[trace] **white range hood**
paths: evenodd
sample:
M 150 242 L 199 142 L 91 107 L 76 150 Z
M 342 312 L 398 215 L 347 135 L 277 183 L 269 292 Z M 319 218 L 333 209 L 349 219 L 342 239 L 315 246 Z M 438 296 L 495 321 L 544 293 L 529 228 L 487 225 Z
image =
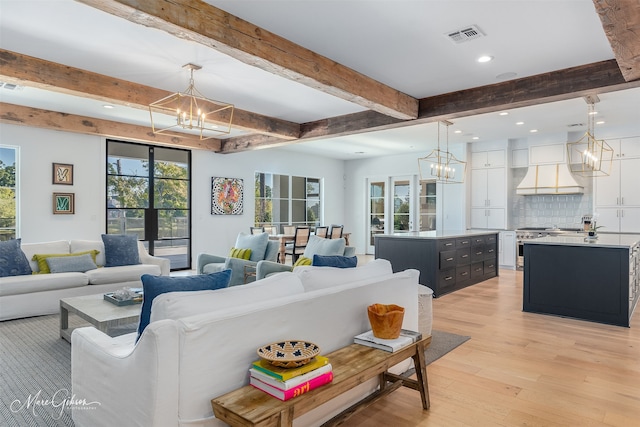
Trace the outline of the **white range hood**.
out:
M 578 183 L 570 171 L 566 163 L 557 163 L 555 164 L 530 165 L 526 174 L 521 183 L 517 186 L 516 193 L 519 195 L 549 195 L 572 194 L 584 194 L 584 187 Z

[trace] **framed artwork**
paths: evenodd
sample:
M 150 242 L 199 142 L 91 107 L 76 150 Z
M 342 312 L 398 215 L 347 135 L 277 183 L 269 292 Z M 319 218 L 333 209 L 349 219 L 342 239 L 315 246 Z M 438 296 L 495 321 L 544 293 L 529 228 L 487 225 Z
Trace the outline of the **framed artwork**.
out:
M 53 193 L 53 214 L 75 214 L 75 208 L 74 193 Z
M 213 177 L 211 183 L 212 192 L 211 195 L 211 215 L 239 215 L 243 213 L 243 179 L 231 178 Z
M 53 184 L 73 185 L 73 165 L 71 164 L 53 163 Z

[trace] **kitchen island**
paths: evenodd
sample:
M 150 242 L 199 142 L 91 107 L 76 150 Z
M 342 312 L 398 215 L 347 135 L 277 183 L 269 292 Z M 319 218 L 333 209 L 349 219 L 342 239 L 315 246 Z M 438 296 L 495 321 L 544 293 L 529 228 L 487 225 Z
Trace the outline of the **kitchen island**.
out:
M 552 236 L 526 241 L 524 245 L 524 264 L 523 311 L 556 315 L 627 327 L 638 300 L 639 283 L 638 268 L 640 268 L 640 235 L 624 234 L 607 234 L 601 233 L 596 240 L 587 241 L 584 236 Z
M 434 298 L 497 276 L 498 272 L 498 232 L 489 230 L 460 230 L 458 231 L 432 231 L 399 233 L 375 236 L 375 258 L 382 258 L 390 261 L 394 272 L 402 271 L 406 269 L 416 269 L 420 271 L 420 283 L 432 289 Z

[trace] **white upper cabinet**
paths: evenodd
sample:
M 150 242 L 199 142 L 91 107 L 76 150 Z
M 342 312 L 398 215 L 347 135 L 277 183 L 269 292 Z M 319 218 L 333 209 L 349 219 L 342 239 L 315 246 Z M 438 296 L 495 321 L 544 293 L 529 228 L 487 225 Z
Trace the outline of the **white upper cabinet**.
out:
M 529 150 L 526 148 L 522 149 L 513 149 L 511 153 L 511 167 L 514 168 L 528 167 L 529 163 Z
M 501 149 L 499 150 L 493 150 L 476 152 L 472 152 L 471 155 L 472 168 L 477 169 L 488 168 L 505 167 L 506 163 L 506 150 Z
M 612 148 L 614 149 L 614 158 L 640 158 L 640 137 L 633 137 L 631 138 L 625 138 L 619 140 L 619 149 L 617 149 L 612 144 Z

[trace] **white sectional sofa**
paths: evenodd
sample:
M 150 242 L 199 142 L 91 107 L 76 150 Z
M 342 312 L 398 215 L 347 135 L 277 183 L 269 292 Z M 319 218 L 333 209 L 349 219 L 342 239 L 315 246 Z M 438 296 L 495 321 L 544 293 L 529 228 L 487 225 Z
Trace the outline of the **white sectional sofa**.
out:
M 112 267 L 102 267 L 84 272 L 70 272 L 13 276 L 0 278 L 0 320 L 6 320 L 25 317 L 58 313 L 60 299 L 70 297 L 111 292 L 126 286 L 141 287 L 141 274 L 168 275 L 170 270 L 170 260 L 149 255 L 142 243 L 138 241 L 138 250 L 141 264 Z M 32 260 L 33 254 L 68 254 L 96 250 L 100 252 L 96 255 L 96 265 L 101 266 L 105 265 L 104 244 L 99 240 L 61 240 L 52 242 L 32 243 L 23 243 L 21 247 L 33 271 L 39 273 L 38 263 Z
M 218 426 L 227 425 L 215 418 L 210 403 L 211 399 L 247 384 L 250 364 L 257 359 L 256 349 L 264 344 L 287 339 L 307 340 L 320 345 L 322 355 L 352 344 L 355 335 L 370 329 L 365 308 L 373 303 L 396 304 L 405 307 L 404 328 L 418 330 L 418 273 L 415 269 L 393 274 L 389 261 L 379 259 L 357 268 L 341 269 L 326 267 L 301 267 L 292 272 L 281 273 L 250 284 L 212 291 L 162 293 L 153 300 L 150 323 L 135 344 L 136 333 L 112 338 L 92 327 L 76 329 L 72 335 L 72 392 L 75 398 L 97 403 L 91 409 L 81 408 L 72 410 L 76 427 L 92 427 L 117 425 L 167 427 L 184 426 Z M 377 389 L 377 382 L 372 380 L 296 419 L 295 426 L 317 426 Z M 392 368 L 397 374 L 411 367 L 411 358 Z

